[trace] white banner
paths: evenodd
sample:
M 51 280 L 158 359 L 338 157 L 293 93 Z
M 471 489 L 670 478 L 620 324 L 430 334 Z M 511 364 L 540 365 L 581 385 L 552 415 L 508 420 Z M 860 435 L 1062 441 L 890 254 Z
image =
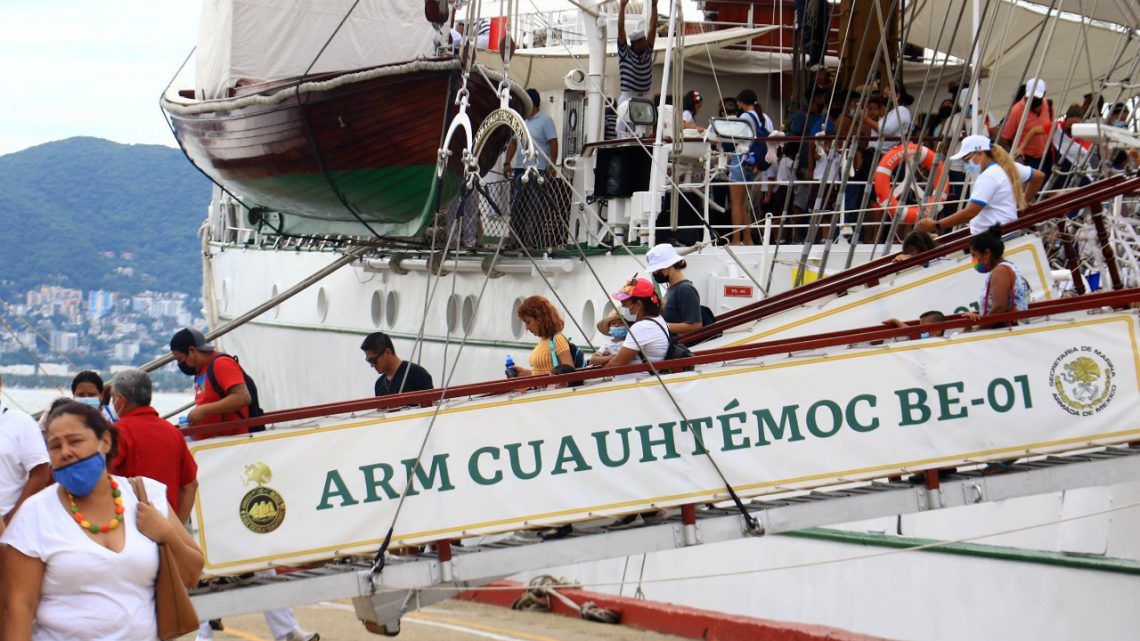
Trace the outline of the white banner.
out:
M 626 380 L 583 387 L 449 402 L 436 418 L 418 472 L 411 471 L 434 410 L 416 409 L 365 420 L 344 419 L 319 429 L 270 432 L 251 437 L 203 442 L 192 447 L 199 466 L 200 492 L 195 512 L 208 572 L 229 573 L 375 550 L 390 525 L 401 493 L 415 478 L 395 527 L 394 546 L 502 531 L 725 498 L 725 487 L 702 451 L 705 447 L 742 497 L 974 461 L 1012 459 L 1026 454 L 1077 448 L 1087 444 L 1135 440 L 1140 432 L 1140 386 L 1135 315 L 1117 314 L 1066 322 L 1039 323 L 1010 330 L 893 343 L 875 348 L 822 350 L 800 357 L 773 357 L 665 377 L 684 419 L 655 379 Z

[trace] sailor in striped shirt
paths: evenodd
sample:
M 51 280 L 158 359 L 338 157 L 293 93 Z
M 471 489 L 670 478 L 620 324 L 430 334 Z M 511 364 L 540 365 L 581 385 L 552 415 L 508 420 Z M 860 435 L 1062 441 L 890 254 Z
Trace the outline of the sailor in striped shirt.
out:
M 650 18 L 647 29 L 634 31 L 628 34 L 628 46 L 625 19 L 625 10 L 629 0 L 621 0 L 619 7 L 617 45 L 621 94 L 618 101 L 618 108 L 632 98 L 647 98 L 652 84 L 652 65 L 658 15 L 656 0 L 652 1 Z M 626 121 L 622 120 L 618 122 L 617 133 L 619 137 L 627 133 L 631 130 Z

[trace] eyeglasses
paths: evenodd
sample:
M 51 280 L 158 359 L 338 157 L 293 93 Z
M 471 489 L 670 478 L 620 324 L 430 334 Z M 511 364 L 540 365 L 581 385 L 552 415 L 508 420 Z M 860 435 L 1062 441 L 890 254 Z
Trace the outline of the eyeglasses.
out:
M 365 361 L 370 365 L 374 366 L 379 359 L 383 355 L 375 355 L 377 356 L 369 357 L 365 356 Z

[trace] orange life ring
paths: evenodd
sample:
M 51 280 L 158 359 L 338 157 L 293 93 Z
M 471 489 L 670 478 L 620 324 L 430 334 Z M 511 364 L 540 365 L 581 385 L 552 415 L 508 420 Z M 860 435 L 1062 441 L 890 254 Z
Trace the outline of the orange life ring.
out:
M 894 170 L 901 164 L 908 154 L 916 155 L 930 177 L 928 184 L 939 185 L 946 163 L 939 163 L 937 169 L 934 168 L 935 152 L 929 148 L 912 143 L 898 145 L 884 153 L 876 169 L 873 183 L 878 206 L 886 211 L 889 215 L 894 216 L 899 208 L 899 202 L 892 192 L 891 180 Z M 933 205 L 927 204 L 920 207 L 916 204 L 904 207 L 903 222 L 912 223 L 917 221 L 921 212 L 926 213 Z

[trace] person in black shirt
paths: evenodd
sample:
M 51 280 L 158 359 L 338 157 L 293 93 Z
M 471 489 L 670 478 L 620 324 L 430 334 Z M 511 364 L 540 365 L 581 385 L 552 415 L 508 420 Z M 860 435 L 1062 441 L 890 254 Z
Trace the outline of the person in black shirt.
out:
M 434 389 L 433 382 L 430 374 L 418 364 L 402 360 L 396 355 L 391 338 L 383 332 L 374 332 L 366 337 L 360 348 L 364 352 L 366 360 L 380 376 L 375 382 L 374 391 L 376 396 L 381 396 Z
M 685 276 L 682 270 L 686 267 L 686 263 L 671 244 L 658 244 L 647 253 L 648 268 L 657 284 L 667 284 L 668 288 L 662 310 L 662 315 L 668 326 L 669 331 L 675 335 L 683 334 L 703 327 L 703 322 L 700 297 L 696 287 Z

